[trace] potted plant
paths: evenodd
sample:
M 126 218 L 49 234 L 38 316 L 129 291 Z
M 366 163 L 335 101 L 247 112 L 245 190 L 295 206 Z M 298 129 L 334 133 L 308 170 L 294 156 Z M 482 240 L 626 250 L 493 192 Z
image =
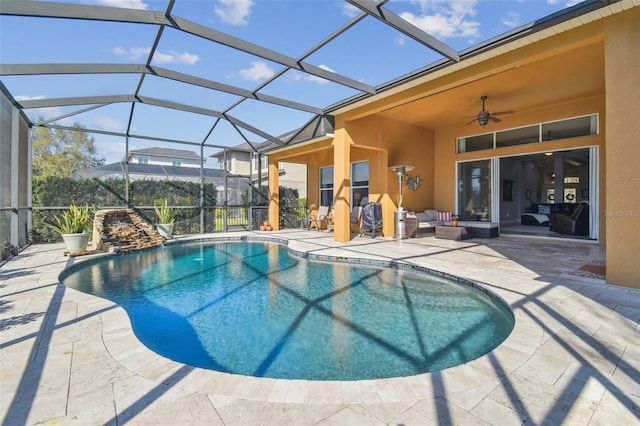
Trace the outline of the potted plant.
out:
M 458 226 L 459 218 L 460 217 L 456 215 L 452 215 L 451 218 L 451 226 L 455 227 Z
M 157 218 L 156 228 L 161 236 L 165 238 L 171 238 L 173 231 L 175 219 L 172 209 L 168 207 L 167 199 L 164 199 L 164 203 L 154 203 L 154 208 Z
M 70 204 L 69 210 L 54 218 L 56 224 L 42 223 L 46 226 L 52 229 L 56 232 L 60 234 L 69 253 L 76 253 L 86 251 L 90 236 L 89 229 L 90 217 L 89 208 L 86 204 L 84 207 L 79 207 L 74 204 Z

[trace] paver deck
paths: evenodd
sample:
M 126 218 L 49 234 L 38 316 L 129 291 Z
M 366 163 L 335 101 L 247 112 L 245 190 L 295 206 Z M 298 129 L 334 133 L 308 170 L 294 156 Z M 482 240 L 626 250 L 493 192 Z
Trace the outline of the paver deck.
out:
M 603 280 L 580 269 L 585 264 L 604 264 L 604 249 L 594 244 L 513 238 L 479 239 L 457 242 L 430 237 L 405 240 L 359 237 L 346 244 L 334 242 L 332 234 L 292 230 L 268 233 L 288 240 L 291 248 L 325 255 L 403 261 L 471 279 L 502 297 L 511 306 L 516 319 L 515 328 L 503 344 L 485 356 L 458 367 L 412 377 L 351 382 L 262 379 L 203 370 L 171 361 L 149 350 L 135 338 L 125 311 L 111 302 L 67 288 L 58 283 L 58 275 L 68 264 L 84 260 L 64 258 L 62 245 L 39 245 L 30 247 L 0 267 L 0 415 L 4 425 L 46 424 L 115 425 L 128 424 L 178 425 L 187 424 L 226 425 L 396 425 L 465 424 L 515 425 L 523 424 L 616 425 L 640 424 L 640 290 L 608 285 Z

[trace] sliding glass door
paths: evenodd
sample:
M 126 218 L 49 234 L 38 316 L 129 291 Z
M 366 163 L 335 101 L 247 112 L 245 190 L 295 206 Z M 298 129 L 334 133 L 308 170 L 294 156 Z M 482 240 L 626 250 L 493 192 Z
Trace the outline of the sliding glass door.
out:
M 599 195 L 598 147 L 589 147 L 560 151 L 529 153 L 516 156 L 494 157 L 457 163 L 456 174 L 457 189 L 456 214 L 463 216 L 463 220 L 475 220 L 495 222 L 499 223 L 502 231 L 515 233 L 542 234 L 549 236 L 568 236 L 545 227 L 523 226 L 523 217 L 525 213 L 549 216 L 553 213 L 569 214 L 581 203 L 587 205 L 588 217 L 588 232 L 582 230 L 571 238 L 598 239 L 599 233 Z M 580 223 L 587 223 L 583 217 Z
M 457 214 L 464 216 L 473 216 L 482 221 L 492 221 L 492 168 L 490 159 L 465 162 L 463 163 L 458 163 L 457 177 L 458 189 L 458 205 Z

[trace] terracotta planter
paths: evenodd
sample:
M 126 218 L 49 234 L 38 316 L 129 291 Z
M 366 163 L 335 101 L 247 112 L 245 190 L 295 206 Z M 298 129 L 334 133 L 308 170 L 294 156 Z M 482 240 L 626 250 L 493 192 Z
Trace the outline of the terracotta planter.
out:
M 451 221 L 451 226 L 456 227 L 458 226 L 458 221 Z
M 273 229 L 274 228 L 270 225 L 267 225 L 266 227 L 266 231 L 272 231 Z
M 266 227 L 265 225 L 261 225 L 259 229 L 261 230 L 259 231 L 266 231 Z

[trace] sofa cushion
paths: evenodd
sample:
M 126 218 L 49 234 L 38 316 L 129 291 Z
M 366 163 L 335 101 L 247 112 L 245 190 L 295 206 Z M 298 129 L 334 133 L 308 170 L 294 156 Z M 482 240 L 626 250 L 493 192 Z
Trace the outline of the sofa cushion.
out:
M 423 212 L 427 215 L 427 221 L 432 220 L 437 220 L 438 216 L 438 212 L 435 210 L 430 210 L 428 209 Z
M 430 221 L 424 222 L 420 221 L 417 226 L 421 229 L 430 228 L 434 228 L 437 226 L 441 226 L 445 225 L 445 222 L 443 221 Z
M 425 213 L 421 212 L 417 212 L 419 213 L 416 213 L 416 217 L 417 217 L 419 222 L 425 222 L 429 221 L 429 216 Z
M 550 214 L 551 212 L 550 206 L 548 205 L 538 205 L 538 214 Z

